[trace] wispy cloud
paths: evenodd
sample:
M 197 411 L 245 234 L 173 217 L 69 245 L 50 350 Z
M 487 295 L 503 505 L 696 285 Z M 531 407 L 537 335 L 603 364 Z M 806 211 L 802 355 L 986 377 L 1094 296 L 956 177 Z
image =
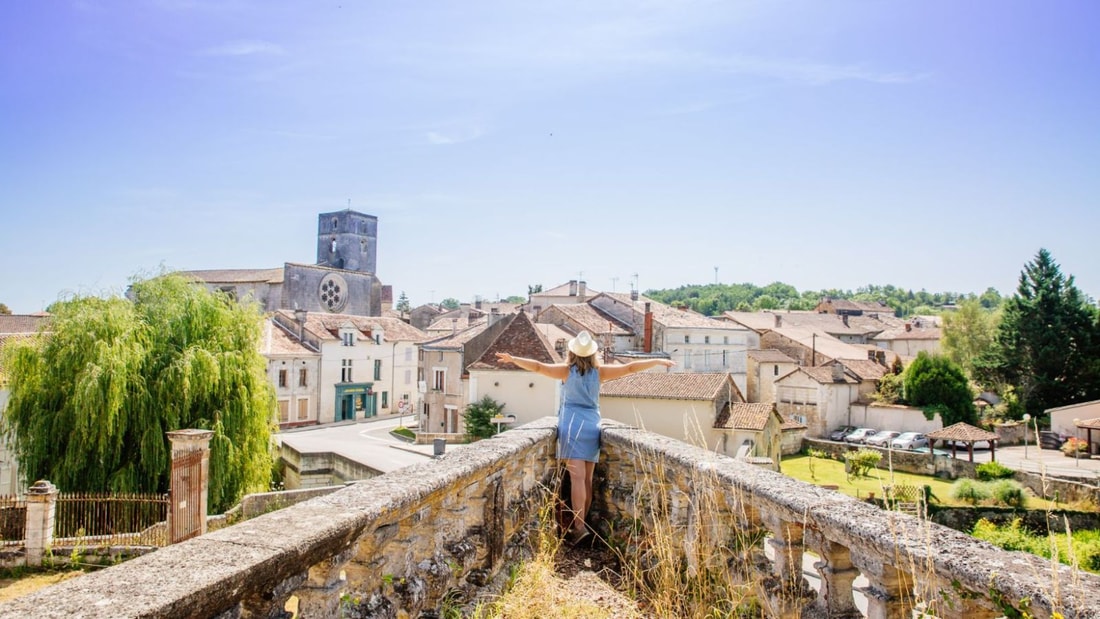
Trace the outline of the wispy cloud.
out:
M 240 56 L 263 55 L 283 55 L 287 52 L 280 46 L 271 42 L 255 40 L 243 40 L 225 43 L 225 44 L 200 50 L 198 54 L 202 56 Z
M 476 140 L 482 137 L 485 133 L 481 126 L 473 126 L 471 127 L 450 130 L 428 131 L 426 137 L 429 143 L 436 145 L 452 145 Z

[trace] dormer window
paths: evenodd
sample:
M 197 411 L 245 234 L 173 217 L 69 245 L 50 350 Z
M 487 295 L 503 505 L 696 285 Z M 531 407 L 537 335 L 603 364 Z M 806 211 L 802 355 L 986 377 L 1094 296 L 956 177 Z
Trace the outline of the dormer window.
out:
M 351 330 L 346 330 L 341 332 L 342 342 L 344 346 L 354 346 L 356 341 L 355 332 Z

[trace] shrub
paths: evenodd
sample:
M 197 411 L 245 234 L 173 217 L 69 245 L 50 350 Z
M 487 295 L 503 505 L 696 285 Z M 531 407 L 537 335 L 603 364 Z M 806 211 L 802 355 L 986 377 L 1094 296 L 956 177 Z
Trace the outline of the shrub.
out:
M 1009 479 L 1014 476 L 1015 470 L 995 461 L 979 464 L 976 468 L 978 479 L 984 481 L 991 481 L 1001 479 Z
M 952 489 L 952 496 L 957 499 L 969 502 L 973 505 L 990 498 L 991 494 L 987 484 L 971 479 L 960 479 L 953 484 Z
M 881 453 L 877 451 L 868 449 L 861 449 L 854 452 L 849 451 L 843 455 L 848 469 L 853 476 L 865 476 L 869 471 L 877 466 L 882 457 Z
M 1088 447 L 1087 441 L 1075 437 L 1071 437 L 1062 445 L 1061 449 L 1065 455 L 1073 455 L 1075 451 L 1081 453 L 1087 453 Z
M 497 433 L 497 425 L 491 422 L 492 418 L 501 414 L 505 404 L 496 401 L 489 396 L 485 396 L 477 402 L 469 404 L 464 414 L 467 436 L 473 440 L 491 437 Z
M 1001 479 L 991 484 L 990 490 L 994 498 L 999 502 L 1012 507 L 1022 508 L 1026 506 L 1027 500 L 1027 496 L 1022 485 L 1014 480 Z

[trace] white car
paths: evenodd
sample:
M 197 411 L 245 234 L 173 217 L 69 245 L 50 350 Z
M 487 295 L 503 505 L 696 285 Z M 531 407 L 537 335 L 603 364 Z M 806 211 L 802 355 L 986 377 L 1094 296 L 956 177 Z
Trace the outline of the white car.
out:
M 924 434 L 914 432 L 904 432 L 891 441 L 891 446 L 893 449 L 912 450 L 922 447 L 929 447 L 929 442 L 927 438 Z
M 868 445 L 884 448 L 886 448 L 890 446 L 892 440 L 899 436 L 901 432 L 884 430 L 876 433 L 865 438 L 864 443 Z

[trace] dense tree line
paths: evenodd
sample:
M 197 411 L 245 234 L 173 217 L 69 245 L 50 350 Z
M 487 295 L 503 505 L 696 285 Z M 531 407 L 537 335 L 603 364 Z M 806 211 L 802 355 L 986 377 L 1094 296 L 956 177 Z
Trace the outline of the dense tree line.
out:
M 666 304 L 686 307 L 709 316 L 715 316 L 727 311 L 755 311 L 772 309 L 811 310 L 825 297 L 866 302 L 883 302 L 891 308 L 896 316 L 904 317 L 916 314 L 937 314 L 944 305 L 953 304 L 970 299 L 987 309 L 994 309 L 1002 303 L 1001 295 L 992 287 L 981 294 L 944 292 L 930 293 L 924 290 L 915 291 L 890 285 L 867 285 L 854 290 L 828 289 L 799 291 L 793 286 L 778 281 L 762 287 L 750 283 L 730 284 L 685 285 L 674 289 L 648 290 L 644 295 Z

